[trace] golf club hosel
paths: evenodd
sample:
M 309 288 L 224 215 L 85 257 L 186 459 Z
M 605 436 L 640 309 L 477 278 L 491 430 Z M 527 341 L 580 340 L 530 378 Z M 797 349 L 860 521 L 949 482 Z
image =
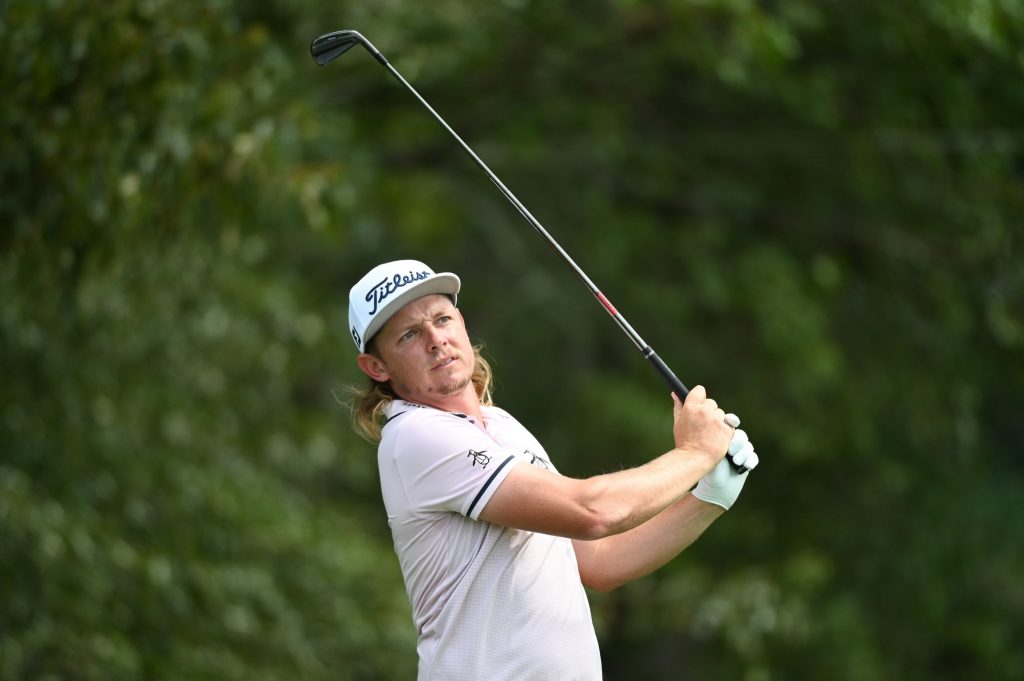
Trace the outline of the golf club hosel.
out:
M 360 34 L 357 33 L 363 45 L 379 63 L 385 66 L 390 66 L 387 60 L 381 52 L 367 39 Z

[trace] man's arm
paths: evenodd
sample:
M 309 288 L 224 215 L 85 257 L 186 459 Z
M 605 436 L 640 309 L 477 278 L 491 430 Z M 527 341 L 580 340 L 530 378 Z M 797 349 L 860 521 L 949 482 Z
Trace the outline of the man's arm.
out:
M 697 386 L 689 394 L 684 405 L 674 400 L 674 432 L 676 448 L 640 467 L 580 480 L 564 477 L 533 466 L 516 466 L 494 494 L 479 517 L 482 521 L 581 540 L 598 540 L 638 528 L 681 501 L 692 487 L 723 458 L 734 430 L 724 422 L 724 413 L 713 400 L 707 399 L 703 387 Z
M 580 480 L 566 477 L 531 465 L 517 465 L 501 484 L 479 516 L 481 521 L 580 540 L 597 540 L 624 532 L 644 524 L 677 502 L 715 464 L 712 456 L 704 453 L 675 449 L 640 467 Z
M 697 539 L 710 524 L 736 501 L 746 481 L 747 472 L 740 472 L 728 460 L 722 459 L 708 475 L 703 476 L 694 490 L 676 503 L 644 524 L 621 534 L 593 541 L 573 541 L 582 582 L 589 587 L 603 591 L 611 590 L 628 581 L 644 576 L 665 564 Z M 751 470 L 758 465 L 758 457 L 744 431 L 736 430 L 729 447 L 734 463 Z
M 696 540 L 724 511 L 722 507 L 702 501 L 690 493 L 667 509 L 642 525 L 620 534 L 593 541 L 572 540 L 582 582 L 588 587 L 600 591 L 609 591 L 627 582 L 649 574 L 668 562 Z

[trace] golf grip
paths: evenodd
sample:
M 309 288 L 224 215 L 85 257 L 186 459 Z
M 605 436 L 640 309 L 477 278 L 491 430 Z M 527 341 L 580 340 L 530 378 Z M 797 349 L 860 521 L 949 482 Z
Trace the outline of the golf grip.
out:
M 674 373 L 671 369 L 653 350 L 650 346 L 646 346 L 642 351 L 644 355 L 655 369 L 659 372 L 673 392 L 677 395 L 680 401 L 684 401 L 689 392 L 689 390 Z M 734 471 L 740 474 L 747 472 L 748 469 L 744 466 L 737 465 L 733 460 L 731 455 L 727 455 L 728 460 Z
M 678 397 L 682 403 L 690 391 L 659 356 L 648 346 L 643 352 L 649 361 L 662 376 L 670 388 Z

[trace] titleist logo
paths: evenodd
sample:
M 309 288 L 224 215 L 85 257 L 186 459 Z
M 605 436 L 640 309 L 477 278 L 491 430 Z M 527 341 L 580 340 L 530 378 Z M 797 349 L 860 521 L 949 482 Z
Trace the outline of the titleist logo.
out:
M 428 278 L 432 274 L 428 271 L 414 272 L 410 271 L 407 275 L 396 274 L 392 277 L 383 279 L 372 287 L 365 297 L 366 303 L 372 303 L 372 308 L 369 313 L 371 317 L 377 312 L 381 303 L 397 290 L 412 283 Z

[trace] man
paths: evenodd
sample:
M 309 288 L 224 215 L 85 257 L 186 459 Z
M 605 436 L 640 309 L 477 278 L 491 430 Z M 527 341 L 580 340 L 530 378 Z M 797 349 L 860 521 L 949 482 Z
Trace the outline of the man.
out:
M 747 475 L 737 475 L 724 457 L 728 449 L 737 463 L 753 468 L 758 459 L 734 415 L 727 415 L 697 385 L 682 404 L 673 395 L 675 448 L 639 467 L 580 480 L 560 475 L 540 443 L 508 413 L 490 404 L 490 369 L 468 337 L 464 320 L 456 305 L 461 280 L 452 273 L 436 273 L 418 260 L 388 262 L 371 270 L 350 291 L 349 318 L 359 366 L 369 379 L 354 412 L 357 430 L 379 444 L 378 460 L 383 498 L 418 632 L 419 680 L 601 680 L 600 657 L 584 586 L 606 591 L 659 568 L 696 539 L 737 498 Z

